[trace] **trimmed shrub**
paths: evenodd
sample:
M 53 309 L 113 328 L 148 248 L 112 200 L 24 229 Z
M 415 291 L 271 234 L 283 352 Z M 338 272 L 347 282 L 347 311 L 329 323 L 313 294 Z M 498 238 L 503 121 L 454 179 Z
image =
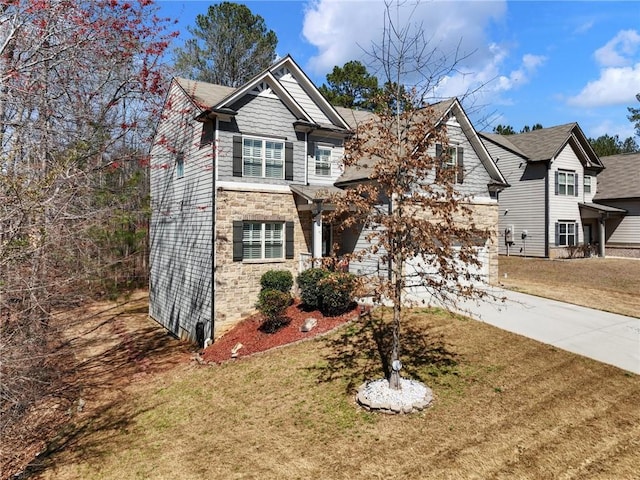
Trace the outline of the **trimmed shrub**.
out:
M 354 274 L 339 272 L 333 272 L 321 279 L 318 283 L 321 299 L 321 310 L 324 315 L 331 316 L 335 316 L 343 314 L 349 309 L 353 302 L 356 283 L 356 278 Z
M 263 274 L 260 280 L 262 290 L 276 290 L 287 293 L 290 292 L 293 285 L 293 276 L 290 271 L 282 270 L 270 270 Z
M 300 294 L 302 302 L 310 310 L 321 309 L 322 305 L 322 298 L 319 283 L 322 279 L 328 276 L 330 272 L 320 268 L 311 268 L 301 273 L 297 278 L 297 283 L 300 289 Z
M 267 333 L 273 333 L 290 322 L 283 316 L 286 309 L 292 302 L 292 298 L 289 293 L 273 289 L 265 289 L 260 292 L 258 301 L 255 308 L 263 315 L 264 319 L 260 329 Z

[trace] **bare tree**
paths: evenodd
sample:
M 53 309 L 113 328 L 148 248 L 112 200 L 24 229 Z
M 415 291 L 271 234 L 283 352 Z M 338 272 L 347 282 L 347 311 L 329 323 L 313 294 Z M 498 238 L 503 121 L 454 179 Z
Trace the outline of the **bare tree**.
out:
M 381 44 L 374 45 L 371 53 L 372 61 L 385 76 L 386 83 L 396 88 L 386 90 L 378 100 L 378 114 L 359 126 L 345 148 L 345 166 L 347 171 L 358 172 L 363 180 L 352 184 L 343 196 L 336 196 L 334 217 L 344 229 L 358 227 L 367 233 L 368 247 L 348 255 L 350 261 L 360 261 L 373 255 L 389 266 L 390 276 L 366 278 L 375 300 L 393 304 L 392 345 L 389 365 L 400 365 L 400 330 L 403 307 L 409 300 L 408 291 L 419 287 L 431 293 L 433 300 L 453 307 L 461 298 L 482 297 L 487 293 L 476 286 L 482 277 L 473 270 L 481 265 L 477 255 L 479 245 L 483 245 L 491 236 L 491 229 L 477 226 L 475 215 L 468 196 L 462 194 L 456 182 L 463 173 L 453 151 L 449 146 L 445 113 L 451 101 L 431 104 L 438 82 L 445 76 L 457 71 L 464 57 L 459 51 L 443 52 L 427 38 L 421 26 L 401 25 L 393 7 L 387 4 L 384 34 Z M 392 389 L 400 389 L 399 366 L 390 370 L 389 385 Z
M 155 107 L 163 97 L 161 57 L 172 35 L 166 29 L 166 22 L 156 17 L 157 8 L 148 0 L 142 2 L 13 0 L 0 2 L 0 353 L 2 380 L 0 387 L 0 431 L 49 390 L 48 362 L 43 360 L 51 349 L 48 328 L 53 309 L 85 297 L 92 284 L 100 283 L 110 264 L 121 263 L 130 252 L 102 243 L 101 234 L 115 232 L 113 214 L 132 207 L 133 225 L 143 227 L 146 174 L 145 160 Z M 134 206 L 131 202 L 134 197 L 141 201 Z

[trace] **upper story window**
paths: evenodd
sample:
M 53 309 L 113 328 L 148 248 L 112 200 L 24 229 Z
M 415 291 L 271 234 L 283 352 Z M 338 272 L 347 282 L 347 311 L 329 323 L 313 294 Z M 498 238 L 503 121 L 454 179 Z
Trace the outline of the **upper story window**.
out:
M 281 179 L 292 181 L 294 177 L 293 158 L 293 143 L 278 139 L 243 136 L 238 135 L 233 137 L 233 177 Z
M 176 161 L 176 177 L 181 179 L 184 175 L 184 153 L 180 152 L 177 154 Z
M 566 171 L 556 171 L 556 195 L 569 196 L 578 196 L 578 174 L 574 172 Z
M 443 149 L 441 144 L 436 144 L 436 158 L 440 158 L 440 163 L 436 173 L 439 175 L 451 175 L 450 179 L 456 183 L 462 184 L 464 180 L 464 160 L 463 156 L 464 150 L 462 146 L 451 146 L 447 147 L 446 154 L 443 154 Z
M 324 147 L 316 147 L 315 154 L 315 174 L 321 176 L 330 176 L 331 172 L 331 149 Z
M 584 175 L 584 181 L 583 185 L 585 194 L 589 194 L 592 193 L 592 177 L 588 175 Z
M 243 176 L 250 177 L 258 177 L 284 179 L 284 142 L 263 139 L 251 138 L 244 138 L 242 154 L 243 162 Z

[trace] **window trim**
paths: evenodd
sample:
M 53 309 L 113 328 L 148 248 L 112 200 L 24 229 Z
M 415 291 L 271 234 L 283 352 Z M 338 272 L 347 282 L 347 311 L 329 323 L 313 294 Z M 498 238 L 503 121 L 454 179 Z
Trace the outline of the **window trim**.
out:
M 234 262 L 255 263 L 284 262 L 282 261 L 294 259 L 294 222 L 281 219 L 249 219 L 245 220 L 235 220 L 232 222 L 233 230 L 233 241 L 232 258 Z M 282 257 L 265 258 L 266 249 L 267 245 L 266 240 L 266 224 L 277 224 L 282 225 L 281 243 L 282 247 Z M 245 236 L 244 232 L 246 224 L 260 224 L 260 258 L 245 258 Z
M 571 170 L 564 170 L 560 169 L 555 171 L 555 193 L 557 196 L 572 197 L 578 196 L 578 188 L 579 176 L 578 172 Z M 561 176 L 564 176 L 564 181 L 561 181 Z M 568 190 L 572 190 L 571 194 Z M 562 190 L 564 187 L 564 193 Z
M 316 176 L 326 177 L 330 177 L 331 175 L 332 148 L 327 146 L 321 145 L 315 146 L 314 159 L 314 171 Z M 326 161 L 320 161 L 319 156 L 319 151 L 324 151 L 328 153 Z M 326 169 L 326 173 L 319 173 L 319 168 Z
M 583 180 L 583 190 L 584 194 L 591 194 L 592 192 L 592 176 L 590 175 L 584 175 Z
M 178 152 L 176 158 L 176 163 L 175 161 L 176 169 L 176 179 L 180 179 L 184 177 L 184 163 L 185 156 L 183 152 Z
M 242 136 L 242 178 L 258 178 L 284 180 L 286 175 L 285 171 L 286 165 L 286 142 L 282 140 L 255 136 Z M 261 171 L 261 175 L 248 175 L 246 171 L 245 142 L 248 140 L 261 142 L 261 153 L 260 157 Z M 267 143 L 277 144 L 281 145 L 281 155 L 280 162 L 281 176 L 267 176 Z
M 556 222 L 556 246 L 565 247 L 570 247 L 578 245 L 579 236 L 578 235 L 578 223 L 573 220 L 560 220 Z M 568 240 L 573 236 L 573 244 Z M 565 227 L 565 231 L 563 234 L 562 229 L 563 225 Z M 562 243 L 563 236 L 565 243 Z M 571 229 L 574 232 L 570 232 Z
M 243 221 L 243 236 L 242 240 L 243 246 L 243 261 L 260 261 L 285 260 L 285 221 Z M 249 239 L 249 241 L 245 238 L 245 234 L 247 227 L 259 225 L 259 237 L 257 241 Z M 248 247 L 252 246 L 259 242 L 260 254 L 258 257 L 247 257 Z M 280 256 L 267 256 L 268 247 L 280 247 Z M 273 232 L 280 231 L 280 236 L 279 241 L 272 236 L 270 241 L 267 233 L 269 230 Z M 272 227 L 271 229 L 266 228 L 269 226 Z M 272 228 L 277 226 L 278 228 Z

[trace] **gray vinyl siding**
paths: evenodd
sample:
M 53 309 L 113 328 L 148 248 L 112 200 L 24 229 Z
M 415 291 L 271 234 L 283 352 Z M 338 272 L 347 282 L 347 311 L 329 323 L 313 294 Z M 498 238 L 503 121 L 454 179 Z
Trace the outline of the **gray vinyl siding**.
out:
M 626 200 L 605 200 L 598 202 L 609 206 L 626 210 L 627 214 L 623 217 L 615 217 L 607 220 L 606 225 L 607 244 L 626 246 L 632 246 L 640 249 L 640 199 L 628 199 Z
M 291 77 L 281 78 L 280 82 L 290 94 L 312 119 L 315 123 L 329 125 L 332 123 L 311 98 L 307 94 L 296 80 Z
M 577 223 L 581 222 L 579 203 L 583 201 L 583 179 L 584 169 L 579 159 L 571 146 L 567 144 L 556 157 L 552 163 L 548 179 L 549 185 L 549 245 L 555 248 L 555 224 L 559 221 L 573 221 Z M 578 195 L 555 195 L 555 172 L 560 170 L 576 172 L 579 176 L 578 181 Z M 582 227 L 577 229 L 578 234 L 577 243 L 582 243 L 584 239 L 584 235 Z
M 513 238 L 514 243 L 509 249 L 509 255 L 545 257 L 545 179 L 547 171 L 546 163 L 542 162 L 534 163 L 528 163 L 524 158 L 501 147 L 483 138 L 484 143 L 493 159 L 497 161 L 498 166 L 508 182 L 511 186 L 499 193 L 499 224 L 498 237 L 499 252 L 502 256 L 507 254 L 507 248 L 505 240 L 505 229 L 509 226 L 513 226 L 514 230 Z M 526 241 L 522 239 L 522 233 L 525 229 L 527 233 Z
M 293 125 L 296 119 L 293 115 L 280 100 L 271 98 L 247 95 L 232 107 L 238 111 L 232 122 L 219 122 L 219 144 L 218 180 L 225 181 L 251 183 L 276 184 L 285 185 L 291 183 L 301 184 L 305 182 L 305 143 L 304 135 L 295 132 Z M 233 136 L 243 135 L 271 137 L 293 143 L 293 181 L 280 179 L 249 177 L 234 177 L 232 156 L 233 148 Z
M 212 219 L 212 197 L 213 147 L 211 142 L 200 146 L 203 124 L 191 121 L 198 112 L 174 83 L 170 91 L 163 118 L 160 122 L 151 152 L 150 172 L 151 186 L 150 271 L 150 315 L 175 335 L 195 339 L 195 327 L 197 322 L 205 322 L 205 338 L 211 333 Z M 176 178 L 176 157 L 179 150 L 184 152 L 184 177 Z
M 492 180 L 484 166 L 481 162 L 468 139 L 460 127 L 455 125 L 447 125 L 448 138 L 450 146 L 455 146 L 463 147 L 464 171 L 464 178 L 463 183 L 456 186 L 457 190 L 466 195 L 486 199 L 490 198 L 488 185 Z M 435 156 L 435 146 L 434 151 L 430 153 Z

